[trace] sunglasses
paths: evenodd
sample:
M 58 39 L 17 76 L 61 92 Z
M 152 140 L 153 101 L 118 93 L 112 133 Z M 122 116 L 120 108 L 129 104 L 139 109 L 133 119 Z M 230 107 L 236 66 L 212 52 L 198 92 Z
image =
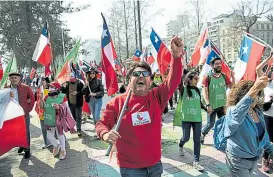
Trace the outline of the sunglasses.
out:
M 140 77 L 141 73 L 143 76 L 143 77 L 147 77 L 150 76 L 150 72 L 148 71 L 134 71 L 132 74 L 133 77 Z

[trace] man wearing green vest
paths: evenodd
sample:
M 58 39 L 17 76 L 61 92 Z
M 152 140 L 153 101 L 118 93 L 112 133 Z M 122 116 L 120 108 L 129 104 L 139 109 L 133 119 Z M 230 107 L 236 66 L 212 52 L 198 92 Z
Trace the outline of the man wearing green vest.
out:
M 226 101 L 226 91 L 227 87 L 231 88 L 234 85 L 235 81 L 233 72 L 231 75 L 232 77 L 232 81 L 230 81 L 229 77 L 222 73 L 222 59 L 220 58 L 213 58 L 211 62 L 212 71 L 204 78 L 203 83 L 203 97 L 205 101 L 207 109 L 209 113 L 207 117 L 207 124 L 203 127 L 202 131 L 201 140 L 201 144 L 205 143 L 204 142 L 204 138 L 206 135 L 214 125 L 216 116 L 217 114 L 218 118 L 219 118 L 226 114 L 224 112 L 224 108 Z

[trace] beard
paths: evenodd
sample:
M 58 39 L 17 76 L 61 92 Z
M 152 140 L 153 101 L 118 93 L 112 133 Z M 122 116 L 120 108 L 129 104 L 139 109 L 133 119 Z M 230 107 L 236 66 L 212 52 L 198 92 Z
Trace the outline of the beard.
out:
M 214 67 L 214 72 L 217 73 L 221 73 L 222 69 L 221 67 L 216 67 L 215 69 Z

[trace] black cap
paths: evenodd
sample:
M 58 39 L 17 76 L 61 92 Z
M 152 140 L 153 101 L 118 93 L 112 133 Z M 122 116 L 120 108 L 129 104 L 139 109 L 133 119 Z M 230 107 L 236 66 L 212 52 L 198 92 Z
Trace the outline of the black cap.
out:
M 10 74 L 9 72 L 9 77 L 12 76 L 17 76 L 21 77 L 21 74 L 17 72 L 11 72 Z

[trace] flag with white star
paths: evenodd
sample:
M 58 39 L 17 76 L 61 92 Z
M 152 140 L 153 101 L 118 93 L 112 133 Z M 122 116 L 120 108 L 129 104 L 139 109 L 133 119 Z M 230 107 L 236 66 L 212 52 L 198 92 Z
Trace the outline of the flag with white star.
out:
M 239 58 L 237 60 L 234 69 L 236 83 L 237 82 L 241 80 L 251 80 L 255 81 L 256 79 L 256 68 L 260 62 L 264 52 L 265 48 L 265 47 L 262 43 L 258 42 L 251 38 L 246 35 L 244 35 L 241 43 L 240 50 Z
M 141 61 L 142 52 L 139 50 L 137 48 L 134 54 L 132 59 L 134 60 L 132 61 L 139 62 Z
M 117 56 L 113 43 L 107 24 L 105 18 L 102 13 L 101 13 L 103 20 L 103 30 L 101 38 L 101 55 L 102 71 L 105 77 L 105 82 L 102 82 L 106 84 L 107 94 L 110 96 L 114 94 L 118 91 L 118 82 L 117 75 L 115 69 L 115 60 L 117 60 Z
M 152 28 L 152 31 L 150 35 L 150 39 L 153 46 L 151 51 L 155 59 L 156 57 L 159 68 L 161 74 L 163 75 L 167 69 L 170 63 L 172 57 L 170 52 L 163 42 L 162 42 L 160 38 Z

